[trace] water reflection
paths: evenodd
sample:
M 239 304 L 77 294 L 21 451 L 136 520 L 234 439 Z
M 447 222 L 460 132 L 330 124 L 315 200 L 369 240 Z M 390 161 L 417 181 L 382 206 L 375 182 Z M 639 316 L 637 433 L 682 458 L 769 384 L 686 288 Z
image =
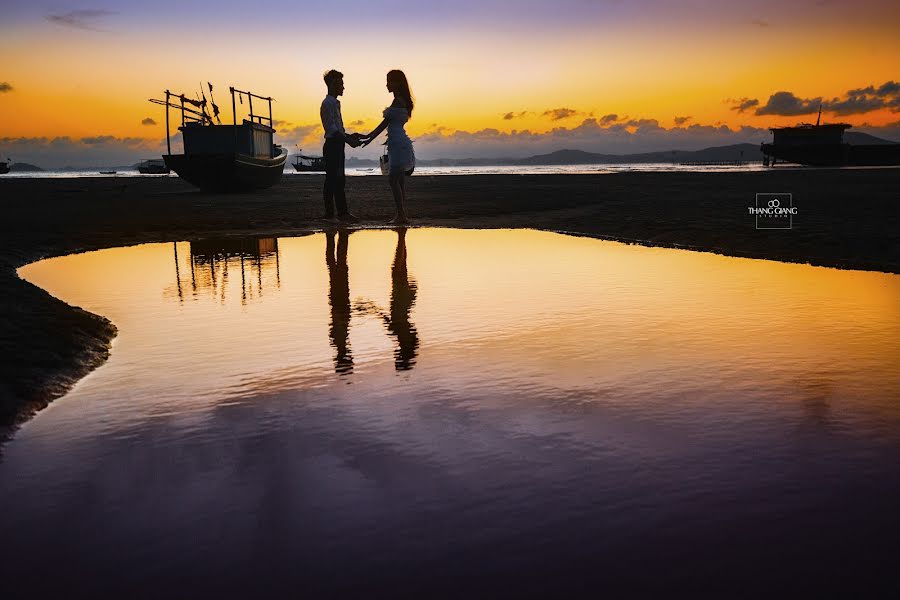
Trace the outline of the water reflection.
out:
M 411 370 L 415 362 L 419 344 L 418 333 L 415 326 L 409 318 L 416 299 L 417 287 L 415 279 L 409 277 L 407 265 L 406 228 L 399 228 L 397 232 L 397 243 L 391 270 L 391 294 L 389 312 L 385 310 L 372 301 L 363 299 L 357 300 L 355 308 L 358 313 L 377 316 L 383 321 L 389 335 L 395 339 L 396 345 L 394 356 L 395 369 L 399 371 Z
M 332 345 L 336 351 L 334 360 L 336 372 L 340 374 L 348 374 L 353 372 L 353 360 L 348 338 L 351 315 L 351 310 L 349 282 L 349 271 L 347 263 L 347 259 L 350 231 L 343 229 L 337 232 L 337 247 L 335 248 L 335 231 L 329 231 L 325 232 L 326 246 L 326 261 L 329 277 L 329 304 L 331 311 L 331 319 L 329 327 L 329 337 Z
M 261 298 L 266 287 L 280 288 L 281 284 L 278 242 L 277 238 L 211 238 L 189 242 L 188 262 L 192 298 L 197 298 L 198 294 L 206 293 L 224 303 L 229 286 L 230 270 L 239 269 L 241 303 L 245 304 L 250 300 Z M 173 251 L 176 283 L 175 294 L 180 302 L 184 302 L 185 296 L 177 241 L 173 243 Z
M 634 246 L 538 232 L 413 229 L 348 231 L 280 239 L 272 251 L 194 244 L 136 246 L 49 259 L 20 269 L 21 276 L 70 303 L 110 318 L 120 329 L 110 361 L 18 431 L 0 463 L 0 538 L 13 556 L 0 560 L 0 577 L 37 597 L 55 597 L 76 586 L 99 597 L 162 596 L 173 588 L 198 597 L 260 596 L 261 580 L 272 596 L 355 597 L 386 589 L 421 589 L 421 597 L 585 596 L 584 589 L 631 589 L 634 596 L 663 597 L 693 581 L 707 596 L 733 596 L 734 580 L 763 588 L 757 596 L 801 582 L 829 592 L 842 574 L 880 577 L 895 570 L 900 490 L 900 277 Z M 246 304 L 241 303 L 240 259 L 244 259 Z

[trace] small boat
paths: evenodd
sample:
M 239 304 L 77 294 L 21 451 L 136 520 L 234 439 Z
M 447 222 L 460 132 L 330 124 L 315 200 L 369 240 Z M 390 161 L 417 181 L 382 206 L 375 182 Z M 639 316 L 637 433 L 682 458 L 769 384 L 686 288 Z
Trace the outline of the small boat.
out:
M 900 143 L 852 144 L 843 141 L 844 132 L 853 126 L 845 123 L 821 124 L 821 106 L 816 124 L 803 123 L 792 127 L 771 128 L 774 142 L 761 144 L 761 150 L 764 155 L 763 164 L 767 166 L 774 165 L 779 161 L 811 166 L 887 166 L 900 165 Z
M 301 172 L 324 172 L 325 168 L 324 157 L 318 156 L 306 156 L 299 154 L 295 155 L 295 160 L 292 164 L 296 171 Z
M 107 175 L 116 175 L 117 173 L 117 171 L 113 170 L 111 171 L 99 171 L 100 174 Z
M 142 160 L 138 167 L 139 174 L 168 174 L 172 171 L 166 166 L 164 159 L 161 158 L 157 159 L 148 159 Z
M 8 158 L 6 162 L 0 162 L 0 174 L 5 174 L 10 172 L 11 164 L 11 160 Z
M 273 143 L 272 99 L 230 87 L 233 111 L 233 125 L 222 125 L 218 118 L 219 108 L 212 99 L 212 85 L 208 84 L 211 97 L 209 104 L 201 91 L 201 100 L 194 100 L 183 95 L 165 91 L 165 100 L 149 100 L 154 103 L 166 106 L 167 140 L 167 154 L 163 156 L 165 165 L 186 181 L 206 191 L 224 192 L 243 191 L 267 188 L 280 181 L 287 157 L 287 150 Z M 180 110 L 182 123 L 178 129 L 182 134 L 184 154 L 172 154 L 169 126 L 169 108 Z M 243 98 L 247 97 L 250 117 L 238 125 L 236 117 L 236 95 L 243 105 Z M 268 116 L 253 114 L 253 98 L 268 102 Z M 206 109 L 211 106 L 212 116 Z

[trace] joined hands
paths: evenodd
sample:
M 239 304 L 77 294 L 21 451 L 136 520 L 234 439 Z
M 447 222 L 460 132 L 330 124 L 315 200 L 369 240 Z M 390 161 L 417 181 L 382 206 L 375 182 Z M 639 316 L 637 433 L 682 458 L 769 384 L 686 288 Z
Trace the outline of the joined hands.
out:
M 371 143 L 374 138 L 371 138 L 366 135 L 358 133 L 353 133 L 346 136 L 347 144 L 354 148 L 360 147 L 360 146 L 364 147 Z

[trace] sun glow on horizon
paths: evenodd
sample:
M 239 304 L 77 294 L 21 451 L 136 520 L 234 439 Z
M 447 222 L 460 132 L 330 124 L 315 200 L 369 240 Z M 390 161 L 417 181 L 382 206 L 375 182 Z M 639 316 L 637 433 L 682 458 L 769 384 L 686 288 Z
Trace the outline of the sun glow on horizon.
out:
M 426 12 L 416 13 L 396 35 L 378 26 L 375 37 L 347 35 L 337 43 L 325 32 L 300 24 L 291 36 L 291 19 L 285 18 L 266 30 L 245 30 L 236 14 L 225 9 L 205 27 L 170 17 L 110 12 L 97 21 L 64 28 L 20 7 L 0 29 L 0 52 L 9 57 L 1 78 L 12 90 L 0 94 L 0 138 L 38 138 L 111 136 L 151 147 L 165 140 L 164 111 L 146 101 L 168 89 L 193 95 L 210 80 L 225 122 L 232 120 L 228 85 L 275 97 L 274 114 L 290 143 L 318 144 L 318 108 L 325 91 L 320 75 L 330 66 L 344 71 L 347 90 L 342 100 L 345 122 L 355 130 L 369 130 L 379 123 L 381 110 L 391 101 L 383 83 L 386 71 L 399 67 L 406 71 L 417 99 L 416 112 L 408 127 L 411 135 L 438 138 L 454 132 L 530 132 L 540 136 L 561 128 L 571 130 L 592 119 L 633 131 L 639 122 L 655 122 L 664 129 L 698 126 L 763 129 L 816 119 L 814 114 L 755 114 L 774 93 L 786 91 L 801 99 L 844 99 L 849 91 L 899 80 L 900 42 L 892 28 L 900 19 L 877 2 L 886 17 L 822 11 L 819 18 L 792 16 L 783 24 L 749 19 L 734 6 L 710 21 L 682 19 L 671 11 L 642 14 L 611 6 L 607 20 L 593 7 L 582 22 L 557 22 L 496 16 L 458 26 L 459 15 L 428 21 Z M 825 109 L 824 120 L 876 127 L 900 123 L 900 112 L 897 105 L 844 115 Z M 740 99 L 758 101 L 749 111 L 734 110 Z

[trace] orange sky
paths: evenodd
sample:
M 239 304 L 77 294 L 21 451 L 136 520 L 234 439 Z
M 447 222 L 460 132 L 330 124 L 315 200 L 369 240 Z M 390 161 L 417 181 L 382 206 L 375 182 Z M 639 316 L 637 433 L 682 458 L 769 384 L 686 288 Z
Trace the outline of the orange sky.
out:
M 387 69 L 399 67 L 406 71 L 419 104 L 408 129 L 417 136 L 436 129 L 474 131 L 488 128 L 545 132 L 557 127 L 573 128 L 587 118 L 656 119 L 663 128 L 675 127 L 675 117 L 690 117 L 686 124 L 768 127 L 816 117 L 760 115 L 733 110 L 733 99 L 754 98 L 763 106 L 772 93 L 788 90 L 800 98 L 844 98 L 848 90 L 900 80 L 900 16 L 890 3 L 862 2 L 854 12 L 810 2 L 809 12 L 760 10 L 756 17 L 739 3 L 727 10 L 715 3 L 705 10 L 709 18 L 688 18 L 652 0 L 623 7 L 618 3 L 596 3 L 581 19 L 557 20 L 524 1 L 535 13 L 506 18 L 499 11 L 458 23 L 443 14 L 412 13 L 394 25 L 388 19 L 369 30 L 366 24 L 347 24 L 348 35 L 338 37 L 315 29 L 302 12 L 266 27 L 242 28 L 242 13 L 225 10 L 211 24 L 200 18 L 179 20 L 174 13 L 129 14 L 117 8 L 95 14 L 61 10 L 51 14 L 24 5 L 11 7 L 11 18 L 0 25 L 0 52 L 5 58 L 0 80 L 13 88 L 0 95 L 0 137 L 111 136 L 162 139 L 164 110 L 145 101 L 167 89 L 196 93 L 202 81 L 213 81 L 224 116 L 231 118 L 228 84 L 276 97 L 275 116 L 286 128 L 316 124 L 324 88 L 320 74 L 332 65 L 345 72 L 347 89 L 343 104 L 345 122 L 364 121 L 351 129 L 368 130 L 377 124 L 381 109 L 390 102 L 383 80 Z M 883 109 L 854 115 L 826 115 L 827 120 L 884 126 L 900 120 L 900 113 Z M 570 117 L 554 120 L 546 112 L 558 108 L 572 109 Z M 305 141 L 314 143 L 320 132 L 310 132 Z M 148 116 L 158 125 L 141 125 Z

